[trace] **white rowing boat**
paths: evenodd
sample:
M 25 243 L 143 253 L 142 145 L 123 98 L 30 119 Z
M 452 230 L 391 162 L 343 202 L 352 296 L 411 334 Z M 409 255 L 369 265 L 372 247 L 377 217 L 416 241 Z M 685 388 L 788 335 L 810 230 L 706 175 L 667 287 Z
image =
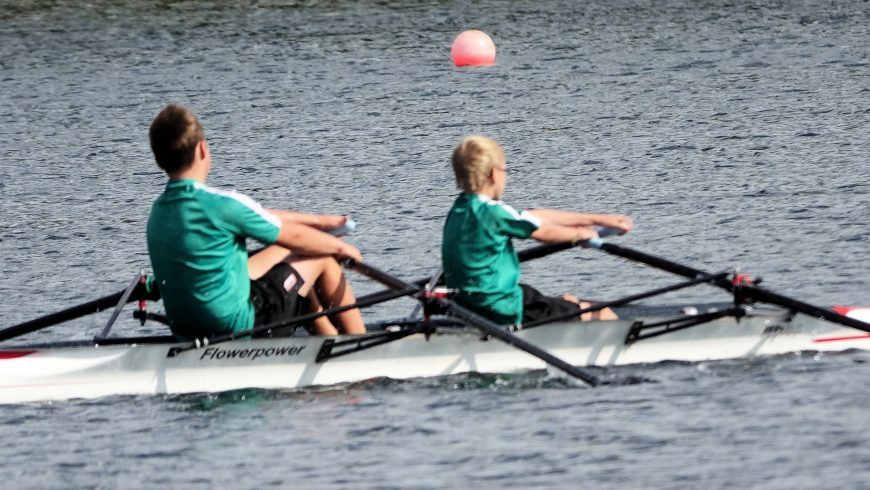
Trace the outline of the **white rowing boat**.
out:
M 414 296 L 426 305 L 426 312 L 437 314 L 432 320 L 408 320 L 370 325 L 370 332 L 362 336 L 257 338 L 219 337 L 182 342 L 170 337 L 106 338 L 109 327 L 124 304 L 130 300 L 136 281 L 120 293 L 0 331 L 0 341 L 119 304 L 100 338 L 86 341 L 0 347 L 0 403 L 127 395 L 171 394 L 226 391 L 245 388 L 288 389 L 352 382 L 376 377 L 405 378 L 441 376 L 466 372 L 513 373 L 552 366 L 593 386 L 600 381 L 581 367 L 610 366 L 666 361 L 701 361 L 773 355 L 803 351 L 828 352 L 870 348 L 870 308 L 821 308 L 765 290 L 740 275 L 711 274 L 623 247 L 599 241 L 587 245 L 689 278 L 681 283 L 601 303 L 592 308 L 619 307 L 620 320 L 583 322 L 554 318 L 513 330 L 490 323 L 449 300 L 420 286 L 426 279 L 410 284 L 365 264 L 346 264 L 357 271 L 390 287 L 390 291 L 372 294 L 356 303 L 360 308 L 400 296 Z M 677 307 L 624 307 L 642 299 L 697 284 L 712 284 L 733 294 L 732 303 Z M 519 254 L 524 261 L 570 247 L 570 245 L 535 247 Z M 309 320 L 312 315 L 302 315 L 293 324 Z M 776 307 L 759 307 L 759 301 Z
M 367 335 L 354 337 L 292 337 L 272 339 L 234 340 L 175 353 L 186 343 L 164 343 L 161 338 L 120 340 L 98 344 L 88 342 L 0 348 L 0 403 L 99 397 L 122 394 L 141 395 L 216 392 L 245 388 L 290 389 L 358 381 L 381 376 L 398 379 L 439 376 L 466 372 L 509 373 L 545 368 L 545 362 L 508 344 L 483 337 L 476 328 L 442 324 L 432 327 L 434 331 L 413 333 L 423 325 L 392 325 L 386 323 Z M 694 314 L 665 314 L 665 308 L 649 308 L 650 314 L 619 321 L 567 322 L 516 331 L 517 336 L 577 366 L 609 366 L 666 361 L 699 361 L 773 355 L 801 351 L 840 351 L 850 349 L 870 349 L 870 334 L 807 316 L 784 311 L 745 309 L 745 316 L 737 318 L 726 310 L 700 311 Z M 870 308 L 857 308 L 848 310 L 849 317 L 870 318 Z M 726 315 L 690 326 L 683 325 L 710 313 Z

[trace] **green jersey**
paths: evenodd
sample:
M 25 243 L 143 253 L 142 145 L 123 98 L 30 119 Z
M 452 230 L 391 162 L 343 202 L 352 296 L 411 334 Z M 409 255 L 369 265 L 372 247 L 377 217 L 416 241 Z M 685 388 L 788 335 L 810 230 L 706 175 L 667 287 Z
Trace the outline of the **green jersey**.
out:
M 235 192 L 218 191 L 194 180 L 185 179 L 169 182 L 164 192 L 153 204 L 147 227 L 147 242 L 151 262 L 167 315 L 171 321 L 173 331 L 188 337 L 221 334 L 250 329 L 254 323 L 254 310 L 250 298 L 250 284 L 247 261 L 246 238 L 252 238 L 269 245 L 276 241 L 280 231 L 280 219 L 246 196 Z
M 523 313 L 523 303 L 522 290 L 519 285 L 520 273 L 519 261 L 512 244 L 512 238 L 528 238 L 540 225 L 539 220 L 527 213 L 519 213 L 508 205 L 479 194 L 463 193 L 455 201 L 446 219 L 443 232 L 442 247 L 442 262 L 447 288 L 460 290 L 456 300 L 499 324 L 517 324 L 521 322 Z

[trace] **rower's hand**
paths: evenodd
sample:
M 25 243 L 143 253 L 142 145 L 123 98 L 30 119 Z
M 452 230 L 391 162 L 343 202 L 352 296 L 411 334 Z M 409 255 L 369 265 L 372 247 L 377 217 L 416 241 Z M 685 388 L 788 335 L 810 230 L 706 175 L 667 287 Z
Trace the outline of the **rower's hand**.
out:
M 337 254 L 339 260 L 345 258 L 351 259 L 356 262 L 364 262 L 360 251 L 354 246 L 343 242 Z
M 334 236 L 340 237 L 345 235 L 354 231 L 356 227 L 355 221 L 348 216 L 334 217 L 336 218 L 340 218 L 340 220 L 335 220 L 333 223 L 340 221 L 342 222 L 339 226 L 330 228 L 325 230 L 328 233 Z
M 605 227 L 614 228 L 620 230 L 620 235 L 624 234 L 628 232 L 632 229 L 633 225 L 633 220 L 629 217 L 623 215 L 616 214 L 612 215 L 609 215 L 605 223 L 600 224 Z
M 321 225 L 321 229 L 325 231 L 333 230 L 341 227 L 351 220 L 350 216 L 344 215 L 323 215 L 320 217 Z
M 572 243 L 576 244 L 576 243 L 592 239 L 599 238 L 599 235 L 596 229 L 589 227 L 577 227 L 575 235 L 573 239 L 572 238 Z

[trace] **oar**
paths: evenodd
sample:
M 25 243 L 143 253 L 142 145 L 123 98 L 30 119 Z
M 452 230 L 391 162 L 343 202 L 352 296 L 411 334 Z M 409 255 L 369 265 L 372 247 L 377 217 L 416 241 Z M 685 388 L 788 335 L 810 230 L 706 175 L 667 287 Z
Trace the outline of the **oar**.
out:
M 595 239 L 543 244 L 525 249 L 518 252 L 519 261 L 523 262 L 539 258 L 550 255 L 554 253 L 574 248 L 578 246 L 586 248 L 598 248 L 598 244 L 602 243 L 601 239 L 617 235 L 623 232 L 619 228 L 600 227 L 595 230 L 598 232 L 599 237 Z
M 344 264 L 360 273 L 397 291 L 415 290 L 418 297 L 421 301 L 432 301 L 440 305 L 450 315 L 469 325 L 477 328 L 486 334 L 492 336 L 534 356 L 574 377 L 583 381 L 592 386 L 596 386 L 601 383 L 596 377 L 507 331 L 500 326 L 447 299 L 439 298 L 423 298 L 424 291 L 421 287 L 406 282 L 367 264 L 346 259 Z
M 7 328 L 0 330 L 0 341 L 5 340 L 29 333 L 67 321 L 94 313 L 116 306 L 124 295 L 126 291 L 122 291 L 79 305 Z
M 712 284 L 735 294 L 762 302 L 778 305 L 797 312 L 867 332 L 870 332 L 870 324 L 856 319 L 839 314 L 832 310 L 820 307 L 797 300 L 754 285 L 737 283 L 723 278 L 712 280 Z M 589 247 L 599 249 L 610 254 L 638 262 L 691 279 L 711 275 L 706 272 L 659 257 L 611 243 L 590 241 Z
M 0 330 L 0 341 L 23 335 L 67 321 L 115 307 L 115 311 L 101 334 L 98 338 L 104 338 L 118 314 L 122 304 L 140 299 L 134 295 L 131 299 L 131 294 L 135 289 L 135 283 L 131 287 L 119 292 L 76 306 Z M 329 232 L 339 237 L 357 228 L 354 220 L 348 220 L 340 227 Z M 383 295 L 372 294 L 368 301 L 375 300 Z
M 609 228 L 601 227 L 597 229 L 599 235 L 599 239 L 580 241 L 537 245 L 517 252 L 520 263 L 550 255 L 554 253 L 576 247 L 590 247 L 589 243 L 593 243 L 602 238 L 620 234 L 621 230 L 614 228 Z M 431 288 L 437 285 L 438 280 L 443 276 L 441 268 L 439 268 L 437 273 L 432 276 L 415 280 L 411 282 L 412 285 Z M 375 295 L 383 294 L 383 291 L 373 293 L 360 297 L 359 300 L 363 300 Z
M 702 276 L 672 285 L 667 286 L 627 296 L 614 300 L 599 302 L 585 308 L 579 308 L 575 311 L 571 312 L 561 313 L 553 316 L 542 318 L 523 324 L 521 328 L 526 329 L 556 322 L 579 318 L 582 314 L 598 311 L 606 308 L 622 306 L 640 300 L 685 288 L 704 283 L 709 283 L 727 277 L 728 273 L 723 272 L 709 276 Z
M 182 352 L 247 337 L 274 329 L 288 326 L 301 324 L 320 317 L 327 316 L 353 309 L 370 306 L 404 296 L 408 296 L 418 292 L 419 288 L 411 286 L 405 289 L 389 290 L 369 295 L 364 299 L 360 298 L 352 304 L 325 309 L 321 311 L 304 314 L 285 320 L 255 327 L 247 330 L 208 338 L 196 339 L 184 345 L 173 348 L 170 352 L 170 358 Z

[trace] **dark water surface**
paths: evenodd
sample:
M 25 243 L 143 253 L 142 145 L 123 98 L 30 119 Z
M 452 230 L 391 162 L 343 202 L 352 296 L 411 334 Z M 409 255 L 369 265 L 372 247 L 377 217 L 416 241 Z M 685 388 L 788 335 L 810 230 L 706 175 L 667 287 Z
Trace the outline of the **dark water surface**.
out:
M 486 133 L 504 143 L 512 169 L 506 200 L 521 208 L 532 205 L 631 214 L 638 226 L 619 242 L 712 271 L 739 266 L 776 290 L 819 304 L 870 304 L 870 203 L 867 165 L 870 160 L 870 4 L 864 1 L 542 2 L 20 1 L 0 4 L 0 328 L 121 289 L 147 261 L 143 234 L 150 204 L 165 182 L 151 160 L 146 137 L 151 119 L 167 101 L 183 102 L 201 116 L 216 162 L 210 183 L 247 192 L 270 207 L 352 214 L 361 226 L 351 239 L 372 263 L 409 279 L 427 275 L 437 267 L 440 226 L 455 193 L 447 158 L 453 146 L 466 133 Z M 521 376 L 470 375 L 408 382 L 381 380 L 334 389 L 293 392 L 242 391 L 215 396 L 131 397 L 0 407 L 0 474 L 7 486 L 19 488 L 210 488 L 217 485 L 247 488 L 533 488 L 870 488 L 867 352 L 819 356 L 808 353 L 761 360 L 624 367 L 599 373 L 607 377 L 643 376 L 646 383 L 583 390 L 539 372 Z M 610 298 L 674 281 L 671 277 L 590 251 L 575 251 L 527 264 L 526 278 L 544 290 Z M 448 60 L 453 36 L 472 26 L 486 30 L 498 46 L 497 66 L 456 70 Z M 30 336 L 44 341 L 97 334 L 105 315 L 76 321 Z M 664 299 L 668 301 L 723 299 L 713 290 L 700 288 Z M 370 318 L 407 314 L 413 304 L 399 301 L 368 313 Z M 126 321 L 117 328 L 136 334 L 162 331 Z M 359 280 L 359 293 L 377 288 Z

